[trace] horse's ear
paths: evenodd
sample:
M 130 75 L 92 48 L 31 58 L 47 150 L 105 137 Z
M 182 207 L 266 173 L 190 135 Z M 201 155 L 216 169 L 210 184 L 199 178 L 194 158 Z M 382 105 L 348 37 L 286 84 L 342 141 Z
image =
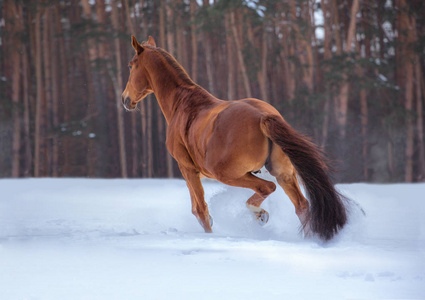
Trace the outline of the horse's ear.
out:
M 135 50 L 137 54 L 139 54 L 144 50 L 143 46 L 141 46 L 133 35 L 131 37 L 132 41 L 132 45 Z
M 148 44 L 154 47 L 156 47 L 156 43 L 153 37 L 151 36 L 149 36 L 147 43 Z

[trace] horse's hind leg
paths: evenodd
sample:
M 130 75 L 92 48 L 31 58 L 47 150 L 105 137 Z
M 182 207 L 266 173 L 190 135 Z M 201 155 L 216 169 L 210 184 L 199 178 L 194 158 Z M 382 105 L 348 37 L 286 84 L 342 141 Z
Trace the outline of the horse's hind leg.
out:
M 269 213 L 265 210 L 260 207 L 262 202 L 266 199 L 268 195 L 261 194 L 257 193 L 256 193 L 248 199 L 246 203 L 248 209 L 254 213 L 260 225 L 264 225 L 268 222 L 269 218 Z
M 248 188 L 254 190 L 255 194 L 248 199 L 246 203 L 247 207 L 256 215 L 257 219 L 262 226 L 267 223 L 269 217 L 268 212 L 260 207 L 262 203 L 271 193 L 275 191 L 276 185 L 272 182 L 261 179 L 255 176 L 250 173 L 246 173 L 245 175 L 239 178 L 235 179 L 223 178 L 219 178 L 220 181 L 228 185 L 239 187 Z
M 298 183 L 296 170 L 290 161 L 287 155 L 278 146 L 274 145 L 270 157 L 271 166 L 269 166 L 269 172 L 276 178 L 279 185 L 283 188 L 285 192 L 288 196 L 295 207 L 295 211 L 303 227 L 305 235 L 309 234 L 308 224 L 309 218 L 309 204 L 307 200 L 302 193 Z

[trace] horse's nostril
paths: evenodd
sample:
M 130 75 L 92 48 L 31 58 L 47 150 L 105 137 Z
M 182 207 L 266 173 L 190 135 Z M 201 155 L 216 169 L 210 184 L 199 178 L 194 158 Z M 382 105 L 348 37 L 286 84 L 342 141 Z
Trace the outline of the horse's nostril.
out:
M 128 108 L 131 102 L 131 99 L 128 97 L 124 98 L 123 99 L 123 105 Z

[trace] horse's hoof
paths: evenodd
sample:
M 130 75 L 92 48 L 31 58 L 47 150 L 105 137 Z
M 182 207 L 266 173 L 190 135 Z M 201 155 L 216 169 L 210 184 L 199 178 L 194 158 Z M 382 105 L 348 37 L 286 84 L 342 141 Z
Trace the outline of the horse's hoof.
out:
M 213 225 L 213 217 L 212 219 L 211 215 L 209 215 L 209 219 L 210 227 L 214 226 Z M 198 221 L 201 226 L 204 227 L 204 225 L 200 218 L 197 218 Z
M 269 213 L 263 209 L 261 209 L 261 211 L 256 213 L 257 220 L 261 226 L 265 225 L 268 222 L 269 218 Z

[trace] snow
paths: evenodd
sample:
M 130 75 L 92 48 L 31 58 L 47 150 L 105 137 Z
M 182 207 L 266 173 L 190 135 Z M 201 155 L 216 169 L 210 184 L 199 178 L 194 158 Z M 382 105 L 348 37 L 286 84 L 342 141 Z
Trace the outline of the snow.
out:
M 270 299 L 425 299 L 425 184 L 394 184 L 390 185 L 350 184 L 337 185 L 338 189 L 354 200 L 349 224 L 333 241 L 324 244 L 314 239 L 303 239 L 298 233 L 299 226 L 292 204 L 280 188 L 264 202 L 263 207 L 271 213 L 269 223 L 262 227 L 258 225 L 245 206 L 245 201 L 252 193 L 248 190 L 230 187 L 211 181 L 203 181 L 210 212 L 214 219 L 213 234 L 205 234 L 193 215 L 185 182 L 181 180 L 55 179 L 0 179 L 0 299 L 14 300 L 32 299 Z
M 383 74 L 378 74 L 378 78 L 383 82 L 388 82 L 387 76 L 386 78 Z

